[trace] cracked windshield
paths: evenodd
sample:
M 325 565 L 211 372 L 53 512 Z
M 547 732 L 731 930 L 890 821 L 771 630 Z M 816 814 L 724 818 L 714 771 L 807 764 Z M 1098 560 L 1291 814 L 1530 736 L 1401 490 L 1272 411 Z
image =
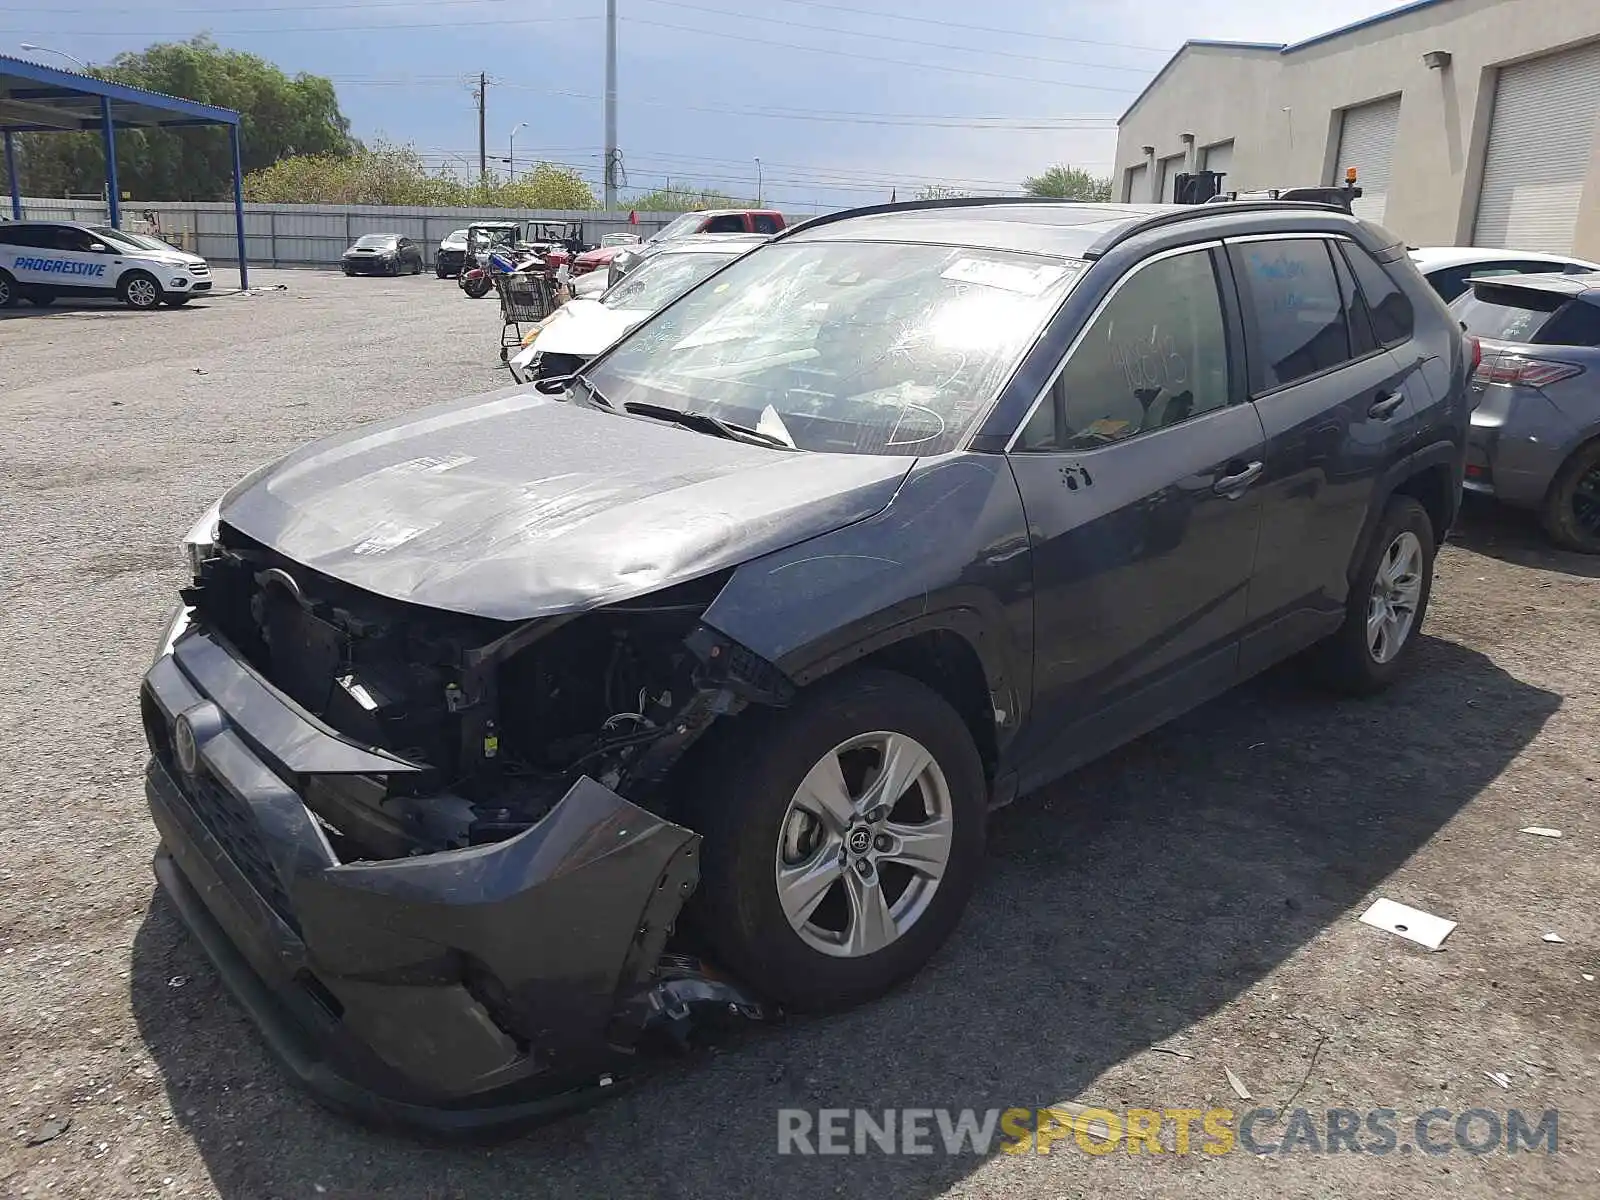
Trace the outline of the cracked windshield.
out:
M 593 369 L 588 378 L 618 408 L 636 401 L 701 412 L 773 434 L 803 450 L 924 456 L 948 451 L 993 398 L 1083 268 L 1083 264 L 1028 255 L 942 246 L 831 242 L 772 246 L 733 265 L 717 279 L 670 307 Z

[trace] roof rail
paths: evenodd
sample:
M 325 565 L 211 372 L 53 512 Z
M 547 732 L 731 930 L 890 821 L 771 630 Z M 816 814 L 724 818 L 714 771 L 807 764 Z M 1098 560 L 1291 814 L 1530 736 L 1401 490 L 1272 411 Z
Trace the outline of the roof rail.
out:
M 1265 200 L 1261 201 L 1230 201 L 1224 204 L 1178 205 L 1130 222 L 1107 234 L 1083 253 L 1085 259 L 1098 259 L 1118 245 L 1141 233 L 1201 217 L 1213 217 L 1233 213 L 1288 211 L 1313 211 L 1352 216 L 1347 210 L 1335 204 L 1306 201 Z
M 794 225 L 788 226 L 773 237 L 773 241 L 780 240 L 803 229 L 813 229 L 843 220 L 864 216 L 908 211 L 1005 205 L 1098 204 L 1103 202 L 1071 200 L 1053 197 L 1015 196 L 964 196 L 868 205 L 819 215 Z

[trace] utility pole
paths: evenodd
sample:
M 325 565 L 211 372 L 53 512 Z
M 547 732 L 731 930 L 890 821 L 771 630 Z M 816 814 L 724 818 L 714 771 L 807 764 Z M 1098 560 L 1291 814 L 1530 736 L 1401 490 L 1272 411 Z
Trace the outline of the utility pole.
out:
M 762 205 L 762 195 L 763 191 L 762 180 L 762 167 L 760 158 L 758 156 L 755 160 L 757 189 L 756 190 L 756 203 L 758 207 Z
M 617 141 L 617 15 L 616 0 L 606 0 L 606 75 L 604 108 L 605 140 L 604 169 L 604 207 L 607 212 L 615 211 L 617 203 L 618 150 Z
M 486 186 L 488 181 L 486 143 L 486 98 L 487 80 L 486 73 L 480 72 L 476 97 L 478 102 L 479 134 L 480 186 Z

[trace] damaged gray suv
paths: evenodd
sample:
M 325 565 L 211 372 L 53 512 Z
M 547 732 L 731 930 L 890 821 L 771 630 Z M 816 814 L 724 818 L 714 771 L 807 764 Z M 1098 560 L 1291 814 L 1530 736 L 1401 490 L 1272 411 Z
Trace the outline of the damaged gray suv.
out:
M 1391 235 L 1331 208 L 1270 202 L 1187 208 L 949 201 L 854 210 L 797 227 L 722 269 L 572 377 L 438 407 L 320 441 L 244 479 L 189 534 L 192 577 L 143 686 L 150 806 L 162 838 L 154 869 L 172 902 L 295 1076 L 336 1107 L 445 1133 L 526 1121 L 591 1101 L 684 1041 L 697 1018 L 849 1006 L 879 995 L 921 967 L 952 931 L 980 875 L 986 812 L 1294 654 L 1349 692 L 1379 689 L 1406 665 L 1426 613 L 1434 554 L 1459 505 L 1472 364 L 1459 330 Z

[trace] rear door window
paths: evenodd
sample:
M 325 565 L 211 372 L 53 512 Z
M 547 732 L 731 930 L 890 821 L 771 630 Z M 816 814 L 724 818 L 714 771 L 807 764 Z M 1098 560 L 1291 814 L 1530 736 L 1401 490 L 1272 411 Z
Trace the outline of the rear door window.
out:
M 774 217 L 768 214 L 756 214 L 752 217 L 754 232 L 761 234 L 776 234 L 779 230 L 778 222 Z
M 1340 289 L 1327 239 L 1311 238 L 1240 242 L 1229 246 L 1244 309 L 1252 372 L 1252 391 L 1259 394 L 1342 365 L 1354 358 L 1345 299 Z

